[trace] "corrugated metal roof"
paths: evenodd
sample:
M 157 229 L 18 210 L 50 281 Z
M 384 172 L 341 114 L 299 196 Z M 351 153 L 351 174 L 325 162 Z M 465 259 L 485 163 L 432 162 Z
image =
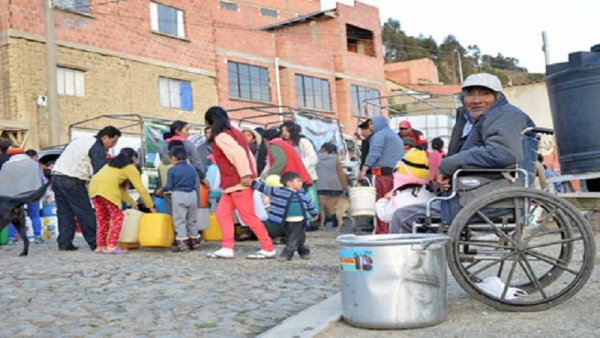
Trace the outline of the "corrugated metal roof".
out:
M 296 23 L 302 22 L 318 17 L 325 15 L 329 15 L 336 14 L 336 9 L 327 9 L 329 10 L 324 10 L 313 12 L 294 18 L 275 23 L 265 26 L 259 28 L 259 30 L 271 30 L 279 28 L 288 25 L 292 25 Z

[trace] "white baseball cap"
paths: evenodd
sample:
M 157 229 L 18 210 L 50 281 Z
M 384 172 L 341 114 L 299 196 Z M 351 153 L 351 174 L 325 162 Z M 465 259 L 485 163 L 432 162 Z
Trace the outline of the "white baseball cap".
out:
M 501 82 L 497 76 L 491 74 L 485 73 L 476 73 L 478 74 L 473 74 L 467 77 L 463 83 L 461 88 L 464 90 L 469 87 L 479 86 L 484 87 L 490 89 L 495 92 L 502 92 L 502 87 Z

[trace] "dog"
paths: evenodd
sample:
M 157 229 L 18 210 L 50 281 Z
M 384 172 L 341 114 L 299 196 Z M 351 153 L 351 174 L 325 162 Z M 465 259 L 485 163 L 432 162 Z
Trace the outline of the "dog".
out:
M 327 215 L 335 214 L 338 225 L 338 232 L 342 231 L 344 226 L 343 219 L 345 213 L 348 213 L 349 218 L 351 221 L 352 226 L 351 227 L 352 231 L 354 231 L 356 227 L 355 221 L 349 214 L 349 209 L 350 205 L 348 197 L 344 195 L 336 196 L 323 195 L 319 194 L 318 196 L 320 207 L 321 214 L 320 217 L 320 226 L 324 228 L 325 223 Z
M 12 223 L 15 228 L 23 240 L 24 246 L 23 250 L 19 256 L 27 256 L 29 248 L 29 240 L 26 233 L 26 229 L 25 214 L 22 206 L 27 203 L 35 202 L 43 197 L 50 183 L 48 182 L 40 187 L 39 189 L 22 193 L 14 197 L 4 196 L 0 196 L 0 231 Z

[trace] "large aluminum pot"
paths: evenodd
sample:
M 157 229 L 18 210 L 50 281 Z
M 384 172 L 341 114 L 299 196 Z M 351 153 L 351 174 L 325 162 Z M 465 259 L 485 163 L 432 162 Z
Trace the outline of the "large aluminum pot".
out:
M 447 317 L 447 279 L 445 253 L 445 246 L 449 237 L 438 234 L 391 234 L 389 235 L 370 235 L 366 236 L 344 235 L 338 237 L 342 294 L 343 317 L 346 322 L 356 327 L 383 329 L 414 328 L 436 325 Z

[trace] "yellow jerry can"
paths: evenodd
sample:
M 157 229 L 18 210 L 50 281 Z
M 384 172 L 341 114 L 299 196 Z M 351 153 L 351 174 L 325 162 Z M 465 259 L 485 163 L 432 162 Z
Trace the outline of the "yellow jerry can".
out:
M 203 239 L 207 241 L 221 241 L 222 239 L 222 233 L 218 222 L 215 214 L 214 213 L 210 213 L 209 218 L 209 225 L 207 229 L 203 231 Z
M 171 247 L 174 239 L 174 230 L 172 218 L 170 215 L 158 213 L 147 213 L 142 216 L 139 227 L 138 234 L 138 241 L 141 247 Z

